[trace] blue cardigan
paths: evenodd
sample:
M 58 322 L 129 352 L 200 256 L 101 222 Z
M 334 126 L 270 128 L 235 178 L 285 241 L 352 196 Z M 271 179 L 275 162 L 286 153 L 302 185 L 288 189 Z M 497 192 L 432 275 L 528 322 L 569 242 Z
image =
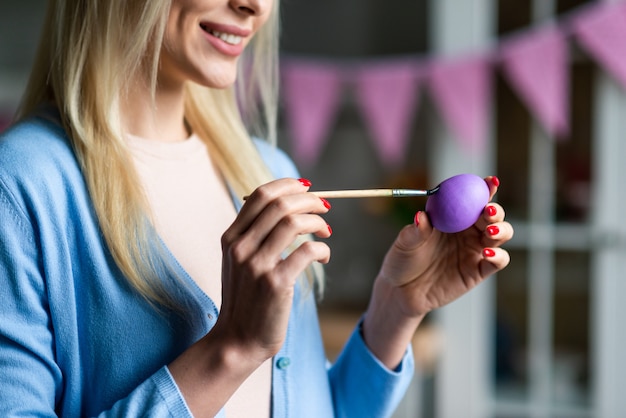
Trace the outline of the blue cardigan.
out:
M 218 308 L 173 259 L 183 283 L 172 277 L 163 277 L 164 286 L 185 309 L 186 314 L 156 310 L 130 287 L 113 260 L 102 237 L 82 174 L 66 135 L 51 111 L 18 123 L 0 137 L 0 416 L 75 417 L 86 416 L 163 417 L 190 417 L 191 414 L 166 365 L 211 329 L 217 318 Z M 353 333 L 337 361 L 330 366 L 325 357 L 313 293 L 296 291 L 285 344 L 274 359 L 272 383 L 272 417 L 385 417 L 391 414 L 405 393 L 414 369 L 410 349 L 397 370 L 387 370 L 367 349 L 358 331 Z M 259 150 L 277 177 L 297 177 L 297 171 L 285 154 L 259 141 Z

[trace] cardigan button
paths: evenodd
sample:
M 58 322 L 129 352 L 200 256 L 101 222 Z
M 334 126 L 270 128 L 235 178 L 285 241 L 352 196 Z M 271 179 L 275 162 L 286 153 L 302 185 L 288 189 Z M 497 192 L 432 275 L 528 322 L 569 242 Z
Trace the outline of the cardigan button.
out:
M 282 357 L 277 360 L 276 365 L 280 370 L 284 370 L 290 366 L 291 362 L 289 358 L 287 357 Z

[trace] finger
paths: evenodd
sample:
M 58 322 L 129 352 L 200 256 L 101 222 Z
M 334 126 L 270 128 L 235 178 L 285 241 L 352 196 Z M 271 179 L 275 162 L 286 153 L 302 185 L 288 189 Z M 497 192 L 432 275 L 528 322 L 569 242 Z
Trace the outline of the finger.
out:
M 238 256 L 244 259 L 257 250 L 261 244 L 275 227 L 284 217 L 299 213 L 324 213 L 328 211 L 330 206 L 326 201 L 310 193 L 299 193 L 297 194 L 280 195 L 267 203 L 256 215 L 254 219 L 250 219 L 253 213 L 258 210 L 254 207 L 249 212 L 238 217 L 231 227 L 227 229 L 222 238 L 222 244 L 224 250 L 236 244 Z M 252 206 L 267 199 L 262 194 L 266 192 L 258 190 L 258 201 L 250 204 Z
M 413 224 L 405 226 L 400 232 L 396 241 L 396 245 L 403 250 L 411 250 L 416 248 L 423 244 L 432 234 L 434 230 L 426 212 L 420 211 L 415 215 Z
M 507 222 L 499 222 L 488 225 L 485 229 L 484 234 L 484 238 L 482 242 L 484 246 L 499 246 L 510 240 L 513 236 L 514 232 L 513 228 L 511 224 Z
M 489 176 L 484 179 L 487 184 L 489 187 L 490 196 L 489 201 L 491 201 L 496 193 L 500 185 L 500 181 L 498 177 L 496 176 Z
M 306 192 L 311 184 L 308 180 L 302 179 L 285 178 L 270 182 L 259 187 L 249 196 L 240 211 L 236 219 L 227 232 L 234 235 L 239 235 L 246 231 L 268 204 L 281 196 L 298 193 Z
M 496 203 L 492 202 L 487 204 L 483 210 L 483 212 L 475 224 L 475 227 L 479 229 L 480 231 L 484 231 L 486 227 L 494 223 L 501 222 L 505 219 L 505 212 L 503 207 Z
M 305 241 L 288 256 L 277 265 L 276 272 L 279 276 L 285 278 L 285 280 L 293 280 L 292 278 L 298 277 L 312 262 L 319 262 L 325 264 L 329 262 L 331 253 L 329 246 L 324 243 L 317 241 Z
M 248 237 L 250 244 L 254 247 L 260 246 L 262 242 L 266 240 L 269 234 L 273 232 L 279 224 L 282 224 L 282 229 L 291 227 L 295 228 L 295 233 L 303 233 L 302 225 L 298 222 L 298 215 L 320 213 L 326 213 L 329 209 L 330 205 L 325 203 L 321 198 L 309 193 L 300 193 L 298 194 L 281 196 L 269 203 L 257 217 L 245 233 Z M 318 216 L 316 219 L 322 220 Z M 327 224 L 323 223 L 324 228 Z M 307 233 L 310 232 L 307 227 Z
M 313 234 L 320 237 L 329 237 L 331 232 L 327 224 L 320 216 L 311 214 L 301 214 L 299 215 L 292 215 L 282 219 L 271 232 L 259 247 L 254 254 L 254 258 L 262 262 L 274 264 L 280 260 L 282 255 L 294 242 L 298 236 L 309 234 Z
M 505 250 L 501 248 L 497 247 L 488 247 L 483 250 L 483 258 L 480 262 L 479 268 L 482 277 L 487 277 L 492 275 L 506 267 L 510 261 L 510 257 L 509 253 Z

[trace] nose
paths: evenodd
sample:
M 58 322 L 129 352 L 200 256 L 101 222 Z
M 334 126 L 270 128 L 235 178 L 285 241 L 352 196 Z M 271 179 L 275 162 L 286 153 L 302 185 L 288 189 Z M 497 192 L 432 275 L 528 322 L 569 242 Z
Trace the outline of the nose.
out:
M 257 16 L 265 14 L 271 7 L 272 0 L 231 0 L 231 7 L 238 12 L 244 14 L 252 16 Z

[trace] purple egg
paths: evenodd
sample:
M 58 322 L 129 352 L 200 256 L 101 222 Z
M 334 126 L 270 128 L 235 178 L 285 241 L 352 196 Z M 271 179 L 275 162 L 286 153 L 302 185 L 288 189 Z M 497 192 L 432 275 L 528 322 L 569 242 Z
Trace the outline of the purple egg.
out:
M 489 188 L 485 180 L 478 176 L 471 174 L 461 174 L 449 178 L 440 183 L 439 190 L 429 197 L 426 203 L 425 209 L 434 228 L 446 233 L 454 233 L 462 231 L 473 225 L 479 218 L 489 200 Z

